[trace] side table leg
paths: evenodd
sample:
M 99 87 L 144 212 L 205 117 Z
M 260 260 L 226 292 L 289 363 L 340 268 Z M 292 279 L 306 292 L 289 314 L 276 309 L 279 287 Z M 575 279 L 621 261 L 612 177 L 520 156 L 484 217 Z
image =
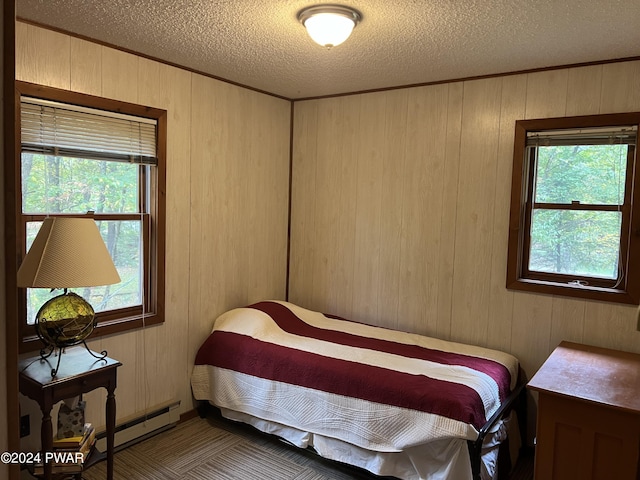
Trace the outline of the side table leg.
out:
M 43 416 L 42 415 L 41 434 L 41 443 L 43 462 L 46 452 L 52 451 L 53 439 L 53 432 L 51 416 L 51 409 L 47 410 L 45 406 L 42 410 Z M 50 462 L 44 462 L 44 477 L 46 480 L 50 480 L 52 476 L 52 466 Z
M 116 416 L 116 406 L 114 390 L 112 389 L 108 391 L 106 402 L 106 429 L 107 437 L 106 435 L 107 445 L 107 480 L 113 480 L 114 447 L 114 440 Z

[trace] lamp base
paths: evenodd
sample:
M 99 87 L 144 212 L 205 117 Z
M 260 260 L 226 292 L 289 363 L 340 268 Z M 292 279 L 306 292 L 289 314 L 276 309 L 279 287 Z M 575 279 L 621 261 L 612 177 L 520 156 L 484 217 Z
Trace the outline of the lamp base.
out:
M 40 354 L 41 360 L 46 360 L 57 350 L 58 350 L 56 367 L 51 369 L 51 377 L 54 378 L 58 373 L 62 356 L 66 347 L 59 347 L 55 345 L 47 345 L 46 347 L 40 350 Z M 107 356 L 107 351 L 105 350 L 101 351 L 99 355 L 97 355 L 92 351 L 89 348 L 84 340 L 80 342 L 86 349 L 89 354 L 95 358 L 99 360 L 104 360 Z
M 45 345 L 54 345 L 60 348 L 77 344 L 89 337 L 96 325 L 95 314 L 92 306 L 83 298 L 73 292 L 70 292 L 65 288 L 63 293 L 50 299 L 42 305 L 36 315 L 34 327 L 38 336 Z

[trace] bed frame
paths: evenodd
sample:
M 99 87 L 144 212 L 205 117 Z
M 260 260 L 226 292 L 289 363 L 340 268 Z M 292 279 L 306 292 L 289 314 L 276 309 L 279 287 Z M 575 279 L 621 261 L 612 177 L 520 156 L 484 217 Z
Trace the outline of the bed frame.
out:
M 469 440 L 467 442 L 470 456 L 470 460 L 473 480 L 481 480 L 481 453 L 482 445 L 487 434 L 497 421 L 510 415 L 511 411 L 516 411 L 520 429 L 519 428 L 523 446 L 525 443 L 526 431 L 525 427 L 526 421 L 526 412 L 525 383 L 520 380 L 524 377 L 521 372 L 519 378 L 518 384 L 504 402 L 501 406 L 479 431 L 478 437 L 475 441 Z M 508 449 L 508 443 L 506 440 L 504 443 Z M 503 451 L 501 446 L 500 454 Z M 504 455 L 499 454 L 499 458 Z

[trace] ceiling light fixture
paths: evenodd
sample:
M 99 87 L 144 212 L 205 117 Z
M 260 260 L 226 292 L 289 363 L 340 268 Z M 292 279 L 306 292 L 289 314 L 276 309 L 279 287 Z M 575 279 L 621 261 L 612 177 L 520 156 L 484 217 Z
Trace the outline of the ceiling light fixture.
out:
M 320 5 L 306 8 L 300 11 L 297 18 L 306 28 L 310 36 L 315 42 L 328 49 L 344 42 L 350 35 L 354 27 L 361 21 L 362 17 L 361 13 L 356 10 L 349 7 L 338 5 Z

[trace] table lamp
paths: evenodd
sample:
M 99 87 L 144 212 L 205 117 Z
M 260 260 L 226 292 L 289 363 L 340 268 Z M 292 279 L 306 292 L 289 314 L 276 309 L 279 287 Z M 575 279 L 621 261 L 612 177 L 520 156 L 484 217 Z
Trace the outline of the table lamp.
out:
M 57 348 L 59 352 L 56 368 L 51 370 L 52 378 L 57 375 L 64 347 L 82 343 L 95 358 L 106 358 L 106 351 L 101 352 L 101 356 L 97 356 L 86 346 L 86 339 L 92 332 L 96 324 L 94 311 L 91 305 L 79 295 L 68 291 L 69 288 L 88 287 L 114 284 L 120 282 L 120 277 L 93 218 L 89 217 L 48 217 L 44 221 L 30 249 L 17 272 L 17 283 L 19 287 L 62 289 L 63 293 L 47 301 L 38 311 L 35 321 L 35 331 L 45 346 L 40 352 L 42 359 L 48 358 Z

